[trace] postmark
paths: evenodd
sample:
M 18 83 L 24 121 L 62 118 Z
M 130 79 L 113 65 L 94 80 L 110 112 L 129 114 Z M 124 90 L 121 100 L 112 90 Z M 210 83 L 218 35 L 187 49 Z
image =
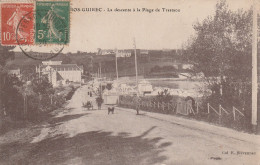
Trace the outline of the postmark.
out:
M 35 34 L 35 44 L 66 44 L 69 42 L 70 24 L 70 2 L 68 1 L 37 1 L 36 3 Z
M 4 45 L 18 45 L 18 43 L 16 37 L 17 35 L 20 39 L 21 44 L 25 43 L 29 45 L 35 44 L 34 43 L 34 37 L 33 33 L 34 25 L 34 19 L 33 15 L 34 5 L 33 3 L 3 3 L 5 4 L 1 4 L 1 44 Z M 18 31 L 17 28 L 19 23 L 22 18 L 26 21 L 28 22 L 25 27 L 21 30 Z
M 29 26 L 33 21 L 32 17 L 34 17 L 36 13 L 35 12 L 31 12 L 24 16 L 22 18 L 19 22 L 17 27 L 16 38 L 18 45 L 22 52 L 27 56 L 33 59 L 38 60 L 47 60 L 53 58 L 59 54 L 63 49 L 64 48 L 64 44 L 57 44 L 49 45 L 45 43 L 41 43 L 37 45 L 32 45 L 28 40 L 24 40 L 23 38 L 18 35 L 18 33 L 24 31 L 28 31 Z M 35 31 L 34 29 L 30 31 L 34 39 L 35 37 Z

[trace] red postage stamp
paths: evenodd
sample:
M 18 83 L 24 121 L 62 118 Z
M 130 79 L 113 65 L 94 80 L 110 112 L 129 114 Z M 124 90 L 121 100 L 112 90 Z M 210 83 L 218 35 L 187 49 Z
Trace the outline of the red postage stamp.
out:
M 1 44 L 4 45 L 14 45 L 26 43 L 27 44 L 33 44 L 34 42 L 34 18 L 33 14 L 34 4 L 32 3 L 4 3 L 6 4 L 1 4 Z M 23 22 L 23 23 L 21 27 L 21 22 Z

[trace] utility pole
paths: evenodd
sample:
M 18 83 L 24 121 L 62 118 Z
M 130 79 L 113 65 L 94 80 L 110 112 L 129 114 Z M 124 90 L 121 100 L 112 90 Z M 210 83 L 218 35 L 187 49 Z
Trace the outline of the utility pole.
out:
M 99 77 L 99 68 L 98 66 L 97 77 L 98 79 Z
M 28 119 L 27 118 L 27 114 L 28 115 L 27 113 L 28 109 L 27 111 L 28 107 L 28 102 L 27 104 L 28 100 L 27 102 L 27 96 L 25 92 L 24 99 L 24 120 Z
M 117 48 L 115 52 L 116 60 L 116 70 L 117 82 L 118 80 L 118 70 L 117 59 L 118 51 Z
M 137 63 L 137 57 L 136 50 L 136 46 L 135 37 L 134 40 L 134 46 L 135 60 L 135 65 L 136 79 L 136 86 L 138 86 L 138 76 Z
M 39 71 L 38 69 L 39 75 L 39 80 L 41 77 L 41 68 L 39 63 L 39 69 L 38 67 Z
M 102 69 L 101 66 L 101 61 L 100 64 L 100 79 L 102 77 L 101 70 Z
M 102 80 L 101 75 L 101 63 L 99 63 L 100 65 L 100 97 L 102 97 L 102 83 L 101 78 Z
M 254 0 L 253 3 L 253 26 L 252 49 L 252 113 L 251 122 L 253 130 L 256 134 L 257 128 L 257 94 L 258 90 L 257 73 L 257 36 L 257 7 L 256 0 Z

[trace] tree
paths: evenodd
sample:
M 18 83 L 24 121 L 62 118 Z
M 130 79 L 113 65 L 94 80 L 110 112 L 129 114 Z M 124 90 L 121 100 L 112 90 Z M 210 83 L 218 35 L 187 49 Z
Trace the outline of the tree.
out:
M 40 95 L 50 94 L 54 94 L 54 90 L 52 85 L 47 78 L 43 77 L 40 79 L 34 79 L 32 82 L 32 88 L 34 92 Z
M 222 78 L 226 77 L 244 80 L 250 78 L 251 68 L 251 40 L 252 18 L 252 10 L 248 11 L 238 10 L 237 12 L 233 12 L 229 10 L 225 0 L 221 0 L 216 6 L 215 15 L 207 17 L 202 23 L 198 22 L 193 26 L 196 32 L 196 36 L 195 37 L 188 47 L 187 53 L 190 54 L 190 58 L 194 65 L 194 69 L 199 72 L 201 71 L 208 77 L 213 76 Z
M 62 59 L 62 63 L 65 64 L 71 64 L 72 60 L 69 56 L 65 55 L 67 56 L 63 56 Z
M 196 34 L 188 44 L 186 54 L 187 52 L 189 60 L 193 62 L 195 72 L 203 72 L 207 79 L 212 92 L 210 100 L 218 103 L 215 104 L 225 104 L 230 107 L 233 103 L 246 105 L 249 110 L 251 105 L 250 99 L 246 99 L 250 94 L 250 88 L 248 85 L 251 79 L 251 49 L 252 27 L 252 10 L 247 11 L 239 10 L 234 12 L 229 9 L 226 0 L 221 0 L 216 5 L 215 15 L 209 16 L 201 22 L 198 22 L 193 26 L 196 32 Z
M 1 100 L 6 113 L 11 116 L 14 117 L 20 117 L 21 115 L 21 111 L 19 110 L 23 107 L 19 105 L 23 102 L 23 98 L 21 93 L 19 92 L 21 87 L 22 87 L 22 82 L 14 75 L 10 75 L 6 74 L 5 76 L 4 74 L 4 81 L 1 92 Z
M 10 51 L 15 47 L 11 46 L 1 46 L 0 44 L 0 119 L 3 115 L 3 101 L 2 99 L 4 98 L 5 94 L 3 91 L 7 77 L 7 72 L 5 68 L 6 61 L 9 59 L 14 59 L 14 52 Z
M 7 60 L 10 59 L 14 59 L 15 56 L 13 55 L 15 55 L 14 52 L 10 51 L 15 48 L 12 46 L 1 46 L 0 44 L 0 63 L 1 67 L 5 66 Z

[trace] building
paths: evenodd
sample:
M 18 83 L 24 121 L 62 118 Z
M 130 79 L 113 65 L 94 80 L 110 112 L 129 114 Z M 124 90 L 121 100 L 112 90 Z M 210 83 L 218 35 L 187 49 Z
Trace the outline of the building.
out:
M 140 51 L 140 55 L 149 55 L 149 51 L 144 49 L 141 49 Z
M 134 56 L 135 52 L 135 49 L 119 49 L 115 50 L 109 49 L 102 49 L 98 48 L 96 55 L 117 55 L 117 57 L 129 57 Z M 139 49 L 136 49 L 136 52 L 137 56 L 144 55 L 149 55 L 149 51 L 144 49 L 143 50 Z
M 47 76 L 49 80 L 52 84 L 54 86 L 64 85 L 69 83 L 72 82 L 76 82 L 81 83 L 82 80 L 83 68 L 82 66 L 79 66 L 75 64 L 62 64 L 62 61 L 43 61 L 41 66 L 36 67 L 36 72 L 39 73 L 40 76 Z
M 99 47 L 96 55 L 115 55 L 115 50 L 109 49 L 101 49 Z
M 61 65 L 62 63 L 62 61 L 42 61 L 42 64 L 45 65 Z
M 132 53 L 132 50 L 117 50 L 116 55 L 118 57 L 131 57 Z
M 138 85 L 138 90 L 139 94 L 143 95 L 143 96 L 147 94 L 151 94 L 153 92 L 153 88 L 150 82 L 146 81 L 147 80 L 143 80 L 139 82 Z

